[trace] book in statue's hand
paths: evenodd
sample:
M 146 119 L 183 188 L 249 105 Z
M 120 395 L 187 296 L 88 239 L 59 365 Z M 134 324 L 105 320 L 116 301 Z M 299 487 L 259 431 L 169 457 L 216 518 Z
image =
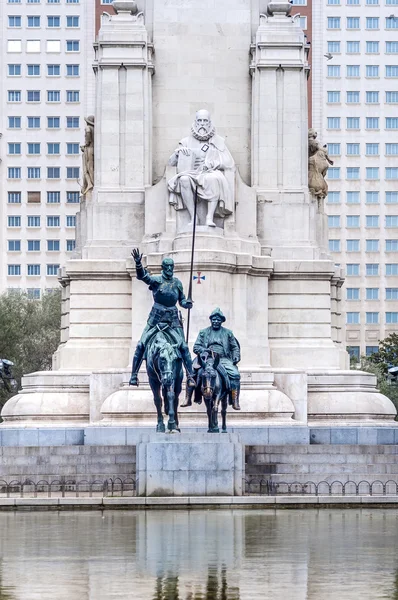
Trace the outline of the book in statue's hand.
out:
M 194 151 L 190 148 L 190 153 L 188 156 L 180 151 L 178 157 L 177 169 L 177 173 L 195 170 L 195 163 L 196 155 Z

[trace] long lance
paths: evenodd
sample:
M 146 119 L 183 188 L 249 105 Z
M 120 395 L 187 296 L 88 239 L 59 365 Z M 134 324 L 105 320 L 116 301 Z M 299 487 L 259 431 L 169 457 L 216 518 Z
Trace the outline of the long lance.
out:
M 191 254 L 190 271 L 190 279 L 188 291 L 188 300 L 192 302 L 192 289 L 193 275 L 194 253 L 195 247 L 196 227 L 197 207 L 198 191 L 197 184 L 195 188 L 194 205 L 193 225 L 192 238 Z M 192 309 L 188 308 L 187 324 L 186 337 L 186 343 L 188 344 L 189 337 L 190 321 L 190 315 Z

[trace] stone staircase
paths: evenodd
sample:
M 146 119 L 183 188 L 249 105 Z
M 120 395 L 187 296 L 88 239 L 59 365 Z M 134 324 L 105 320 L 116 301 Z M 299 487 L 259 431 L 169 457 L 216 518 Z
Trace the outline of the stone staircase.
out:
M 254 493 L 260 491 L 260 481 L 264 482 L 269 481 L 273 484 L 279 484 L 279 492 L 284 491 L 283 482 L 290 483 L 297 482 L 303 484 L 310 482 L 317 484 L 323 481 L 330 483 L 337 481 L 344 483 L 350 481 L 357 483 L 364 481 L 372 482 L 379 481 L 383 483 L 390 481 L 398 483 L 398 445 L 291 445 L 267 446 L 246 446 L 246 482 L 250 482 L 250 490 L 246 484 L 246 490 Z M 395 490 L 395 483 L 388 485 L 390 491 Z M 361 485 L 362 492 L 366 493 L 366 485 Z M 323 485 L 322 492 L 327 493 L 327 486 Z M 374 489 L 383 487 L 375 484 Z M 334 485 L 336 492 L 338 486 Z
M 52 481 L 61 479 L 68 482 L 91 481 L 103 481 L 110 478 L 135 479 L 136 471 L 136 447 L 127 445 L 119 446 L 98 446 L 71 445 L 67 446 L 60 446 L 0 447 L 0 487 L 2 482 L 20 481 L 22 482 L 28 479 L 36 483 L 41 480 Z

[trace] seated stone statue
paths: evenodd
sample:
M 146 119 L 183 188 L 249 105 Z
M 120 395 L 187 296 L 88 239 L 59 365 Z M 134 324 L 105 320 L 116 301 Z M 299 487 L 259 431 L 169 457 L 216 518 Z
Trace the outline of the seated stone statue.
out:
M 309 169 L 308 176 L 308 186 L 311 193 L 320 200 L 326 198 L 328 191 L 328 186 L 325 178 L 328 170 L 329 166 L 334 164 L 328 154 L 326 145 L 322 147 L 317 140 L 317 132 L 311 127 L 308 132 Z
M 227 171 L 232 173 L 234 168 L 234 161 L 222 137 L 216 135 L 209 112 L 205 110 L 199 110 L 191 129 L 191 134 L 180 141 L 178 147 L 169 159 L 169 164 L 177 167 L 177 174 L 168 181 L 168 188 L 170 193 L 169 202 L 176 210 L 187 209 L 190 216 L 190 224 L 192 227 L 194 216 L 195 190 L 197 189 L 198 200 L 208 202 L 205 226 L 215 227 L 214 215 L 224 217 L 231 214 L 233 210 L 233 189 L 226 176 Z
M 210 351 L 216 353 L 220 358 L 217 369 L 222 377 L 223 377 L 227 387 L 230 391 L 230 403 L 235 410 L 240 410 L 239 400 L 240 390 L 240 375 L 237 364 L 240 360 L 240 346 L 238 341 L 230 330 L 222 326 L 226 319 L 220 308 L 216 308 L 210 315 L 211 326 L 200 331 L 193 348 L 194 353 L 198 356 Z M 190 406 L 192 402 L 193 388 L 188 386 L 186 403 L 181 406 Z M 194 369 L 198 370 L 200 367 L 195 358 Z M 196 397 L 194 401 L 198 401 Z

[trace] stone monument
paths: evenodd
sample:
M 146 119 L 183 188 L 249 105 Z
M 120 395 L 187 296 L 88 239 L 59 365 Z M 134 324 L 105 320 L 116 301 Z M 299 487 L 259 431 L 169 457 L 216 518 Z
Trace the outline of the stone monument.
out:
M 375 376 L 349 369 L 348 355 L 342 345 L 340 299 L 343 276 L 327 252 L 323 210 L 315 184 L 308 188 L 307 58 L 309 47 L 298 20 L 290 15 L 290 3 L 274 1 L 258 5 L 254 0 L 230 0 L 156 4 L 117 0 L 115 16 L 104 13 L 98 37 L 94 67 L 97 79 L 94 148 L 95 162 L 94 185 L 81 209 L 79 255 L 62 267 L 63 307 L 61 343 L 54 357 L 54 371 L 25 375 L 22 391 L 4 406 L 2 427 L 71 427 L 111 429 L 116 436 L 154 426 L 155 410 L 145 374 L 140 388 L 129 386 L 129 366 L 152 300 L 136 277 L 130 248 L 139 246 L 144 253 L 143 266 L 153 275 L 159 275 L 164 257 L 174 258 L 175 273 L 186 289 L 189 284 L 193 216 L 192 202 L 197 197 L 198 214 L 194 261 L 195 275 L 190 348 L 215 306 L 221 306 L 242 348 L 240 411 L 229 411 L 229 426 L 247 441 L 267 439 L 269 428 L 276 427 L 281 444 L 297 431 L 308 436 L 308 426 L 394 426 L 395 407 L 377 391 Z M 192 405 L 181 416 L 181 427 L 207 427 L 203 406 Z M 91 166 L 92 138 L 86 131 L 87 182 Z M 193 118 L 195 123 L 188 137 L 184 137 Z

